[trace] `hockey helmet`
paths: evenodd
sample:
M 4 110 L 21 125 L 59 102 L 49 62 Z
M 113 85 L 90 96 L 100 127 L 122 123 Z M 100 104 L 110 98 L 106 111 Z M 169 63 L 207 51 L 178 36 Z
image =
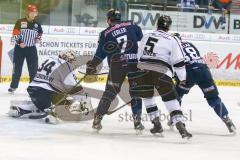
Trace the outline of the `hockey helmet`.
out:
M 59 58 L 63 59 L 68 62 L 73 63 L 71 62 L 75 61 L 76 57 L 76 52 L 73 50 L 72 50 L 68 49 L 70 50 L 66 50 L 62 51 L 59 55 Z
M 119 10 L 115 9 L 110 9 L 107 13 L 107 19 L 114 20 L 121 20 L 121 14 Z
M 38 12 L 37 6 L 33 4 L 29 4 L 27 7 L 27 12 Z
M 171 17 L 166 15 L 161 15 L 163 16 L 160 16 L 157 23 L 157 27 L 165 30 L 169 30 L 170 27 L 172 23 L 172 21 Z

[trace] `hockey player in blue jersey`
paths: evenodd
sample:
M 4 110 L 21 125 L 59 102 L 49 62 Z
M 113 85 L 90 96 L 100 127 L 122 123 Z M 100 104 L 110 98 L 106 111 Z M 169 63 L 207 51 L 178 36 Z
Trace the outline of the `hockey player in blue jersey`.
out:
M 93 128 L 99 130 L 102 128 L 101 121 L 103 117 L 107 112 L 109 108 L 111 103 L 120 91 L 121 87 L 126 76 L 131 79 L 131 72 L 135 72 L 137 69 L 137 59 L 138 41 L 140 41 L 143 35 L 140 27 L 135 24 L 131 21 L 121 21 L 121 14 L 118 10 L 112 9 L 107 12 L 107 22 L 110 26 L 104 30 L 100 33 L 98 45 L 95 56 L 91 61 L 87 62 L 86 74 L 93 74 L 96 72 L 96 68 L 107 56 L 108 63 L 110 68 L 105 90 L 99 103 L 98 106 L 93 123 Z M 132 109 L 134 121 L 134 128 L 137 130 L 143 130 L 144 126 L 141 124 L 141 120 L 142 102 L 140 98 L 135 98 L 130 94 L 132 97 Z M 129 81 L 130 87 L 133 81 Z
M 185 54 L 185 62 L 187 74 L 186 84 L 180 84 L 178 80 L 177 79 L 176 89 L 178 93 L 180 102 L 181 104 L 181 100 L 184 95 L 184 94 L 188 94 L 189 90 L 195 85 L 198 85 L 201 89 L 209 105 L 213 108 L 215 112 L 222 120 L 226 125 L 230 133 L 234 133 L 236 132 L 236 128 L 232 121 L 231 120 L 228 115 L 228 111 L 226 107 L 219 97 L 219 93 L 216 85 L 215 84 L 209 69 L 204 60 L 201 56 L 197 48 L 191 43 L 186 41 L 182 41 L 179 33 L 175 33 L 174 35 L 180 39 L 183 50 Z

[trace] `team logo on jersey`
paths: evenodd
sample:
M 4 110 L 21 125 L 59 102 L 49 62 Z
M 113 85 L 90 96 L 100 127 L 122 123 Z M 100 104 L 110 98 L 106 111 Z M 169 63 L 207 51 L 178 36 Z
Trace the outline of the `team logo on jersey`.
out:
M 34 25 L 35 28 L 38 28 L 38 24 L 36 22 Z
M 21 22 L 21 28 L 27 28 L 27 22 Z

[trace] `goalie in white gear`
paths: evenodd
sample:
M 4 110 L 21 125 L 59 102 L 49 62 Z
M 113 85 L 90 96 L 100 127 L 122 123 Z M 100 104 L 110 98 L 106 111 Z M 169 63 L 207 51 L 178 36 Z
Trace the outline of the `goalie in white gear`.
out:
M 49 115 L 45 111 L 54 104 L 59 105 L 68 105 L 68 108 L 71 113 L 74 114 L 78 113 L 84 110 L 88 110 L 92 107 L 90 99 L 87 95 L 84 95 L 83 89 L 81 85 L 77 85 L 77 80 L 75 75 L 73 72 L 74 70 L 72 64 L 75 60 L 76 56 L 75 52 L 72 50 L 67 50 L 61 52 L 58 57 L 51 57 L 44 61 L 38 69 L 37 73 L 34 78 L 32 82 L 28 86 L 27 90 L 32 101 L 12 101 L 9 113 L 9 116 L 16 117 L 26 117 L 34 119 L 47 117 Z M 67 93 L 68 97 L 65 97 Z
M 183 138 L 188 137 L 189 138 L 193 136 L 189 133 L 188 133 L 185 127 L 183 115 L 181 110 L 180 105 L 177 99 L 177 94 L 172 79 L 174 71 L 178 76 L 181 82 L 184 83 L 186 79 L 186 73 L 184 61 L 184 57 L 181 46 L 179 40 L 167 32 L 172 24 L 172 20 L 169 16 L 163 15 L 158 20 L 157 26 L 157 30 L 144 35 L 140 43 L 138 51 L 138 56 L 140 59 L 138 64 L 138 68 L 142 70 L 142 76 L 136 79 L 136 84 L 132 89 L 136 94 L 136 96 L 142 97 L 148 112 L 155 127 L 150 131 L 153 133 L 161 133 L 163 130 L 160 122 L 158 110 L 157 106 L 152 98 L 154 95 L 154 88 L 157 90 L 170 114 L 172 120 L 176 126 L 180 133 Z

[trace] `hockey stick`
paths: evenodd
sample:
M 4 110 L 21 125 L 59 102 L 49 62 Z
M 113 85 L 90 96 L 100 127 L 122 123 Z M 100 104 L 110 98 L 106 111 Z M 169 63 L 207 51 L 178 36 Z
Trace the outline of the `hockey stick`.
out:
M 107 115 L 110 115 L 123 108 L 129 104 L 131 103 L 131 99 L 130 101 L 124 104 L 113 110 L 107 112 Z
M 100 75 L 109 74 L 109 72 L 103 72 L 105 73 L 100 73 L 90 74 L 93 75 Z M 77 71 L 81 74 L 85 74 L 83 75 L 87 74 L 80 71 Z
M 71 90 L 67 93 L 64 93 L 62 98 L 55 104 L 54 105 L 55 106 L 60 104 L 69 94 L 70 93 L 84 80 L 88 75 L 89 74 L 85 74 L 84 77 L 81 78 L 75 85 L 76 86 L 73 86 Z M 49 107 L 53 109 L 55 107 L 52 107 L 53 105 L 51 107 Z
M 41 119 L 46 117 L 50 114 L 47 112 L 43 112 L 42 114 L 36 115 L 30 115 L 29 114 L 28 119 Z

